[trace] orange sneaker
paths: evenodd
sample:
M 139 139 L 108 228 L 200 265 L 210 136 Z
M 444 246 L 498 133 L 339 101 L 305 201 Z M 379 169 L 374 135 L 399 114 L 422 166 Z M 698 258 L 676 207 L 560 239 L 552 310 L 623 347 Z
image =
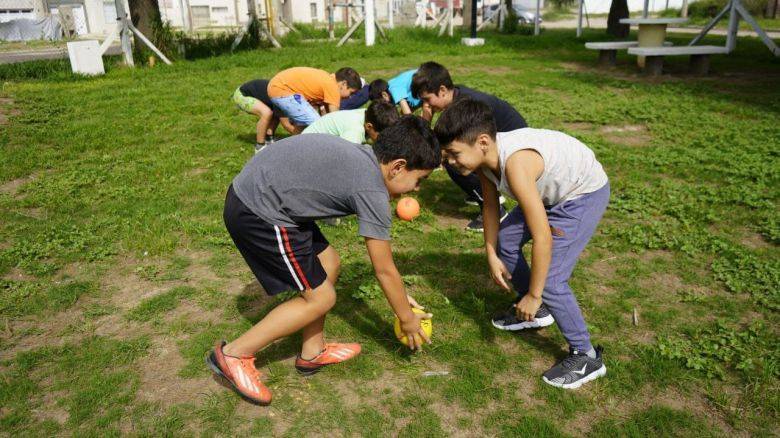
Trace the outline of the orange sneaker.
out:
M 270 404 L 272 397 L 270 390 L 261 382 L 261 373 L 255 368 L 254 361 L 254 356 L 240 357 L 236 357 L 225 355 L 222 350 L 226 342 L 221 340 L 215 346 L 206 359 L 207 364 L 215 374 L 222 377 L 231 384 L 234 390 L 246 400 L 254 404 L 261 405 L 266 405 Z
M 343 362 L 356 356 L 361 352 L 361 348 L 360 344 L 354 343 L 345 344 L 339 343 L 327 343 L 324 350 L 314 358 L 309 360 L 305 359 L 298 355 L 295 362 L 295 366 L 299 373 L 308 376 L 317 372 L 324 366 Z

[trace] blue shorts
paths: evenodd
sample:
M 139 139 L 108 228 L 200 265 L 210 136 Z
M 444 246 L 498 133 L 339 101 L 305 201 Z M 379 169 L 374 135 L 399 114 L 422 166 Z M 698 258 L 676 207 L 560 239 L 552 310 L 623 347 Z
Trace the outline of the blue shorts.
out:
M 292 124 L 299 126 L 308 126 L 320 118 L 319 114 L 306 100 L 301 94 L 294 94 L 293 95 L 280 97 L 270 99 L 274 107 L 278 108 L 283 114 L 291 120 Z

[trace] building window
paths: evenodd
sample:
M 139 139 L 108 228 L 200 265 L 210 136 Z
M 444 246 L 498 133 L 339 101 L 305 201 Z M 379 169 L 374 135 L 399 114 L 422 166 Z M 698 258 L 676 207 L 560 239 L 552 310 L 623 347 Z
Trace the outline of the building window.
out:
M 317 4 L 318 3 L 313 2 L 311 4 L 310 2 L 311 14 L 311 18 L 312 22 L 314 22 L 318 21 Z

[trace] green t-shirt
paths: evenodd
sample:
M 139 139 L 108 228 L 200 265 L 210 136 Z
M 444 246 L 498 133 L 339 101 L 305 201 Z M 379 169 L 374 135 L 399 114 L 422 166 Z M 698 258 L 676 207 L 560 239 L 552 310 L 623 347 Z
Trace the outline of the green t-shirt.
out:
M 304 134 L 317 133 L 328 134 L 333 135 L 354 143 L 361 144 L 366 142 L 365 126 L 364 128 L 366 108 L 351 110 L 342 110 L 326 114 L 310 125 L 303 131 Z

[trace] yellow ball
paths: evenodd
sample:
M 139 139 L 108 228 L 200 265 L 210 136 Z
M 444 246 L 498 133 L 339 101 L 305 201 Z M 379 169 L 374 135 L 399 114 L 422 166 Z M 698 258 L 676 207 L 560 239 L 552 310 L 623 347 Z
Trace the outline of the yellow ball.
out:
M 394 324 L 394 331 L 396 336 L 402 344 L 408 345 L 408 340 L 406 336 L 401 329 L 401 323 L 397 316 L 396 316 Z M 423 330 L 430 340 L 432 333 L 432 319 L 423 319 L 420 323 Z M 412 312 L 419 314 L 425 314 L 428 312 L 416 308 L 412 308 Z

